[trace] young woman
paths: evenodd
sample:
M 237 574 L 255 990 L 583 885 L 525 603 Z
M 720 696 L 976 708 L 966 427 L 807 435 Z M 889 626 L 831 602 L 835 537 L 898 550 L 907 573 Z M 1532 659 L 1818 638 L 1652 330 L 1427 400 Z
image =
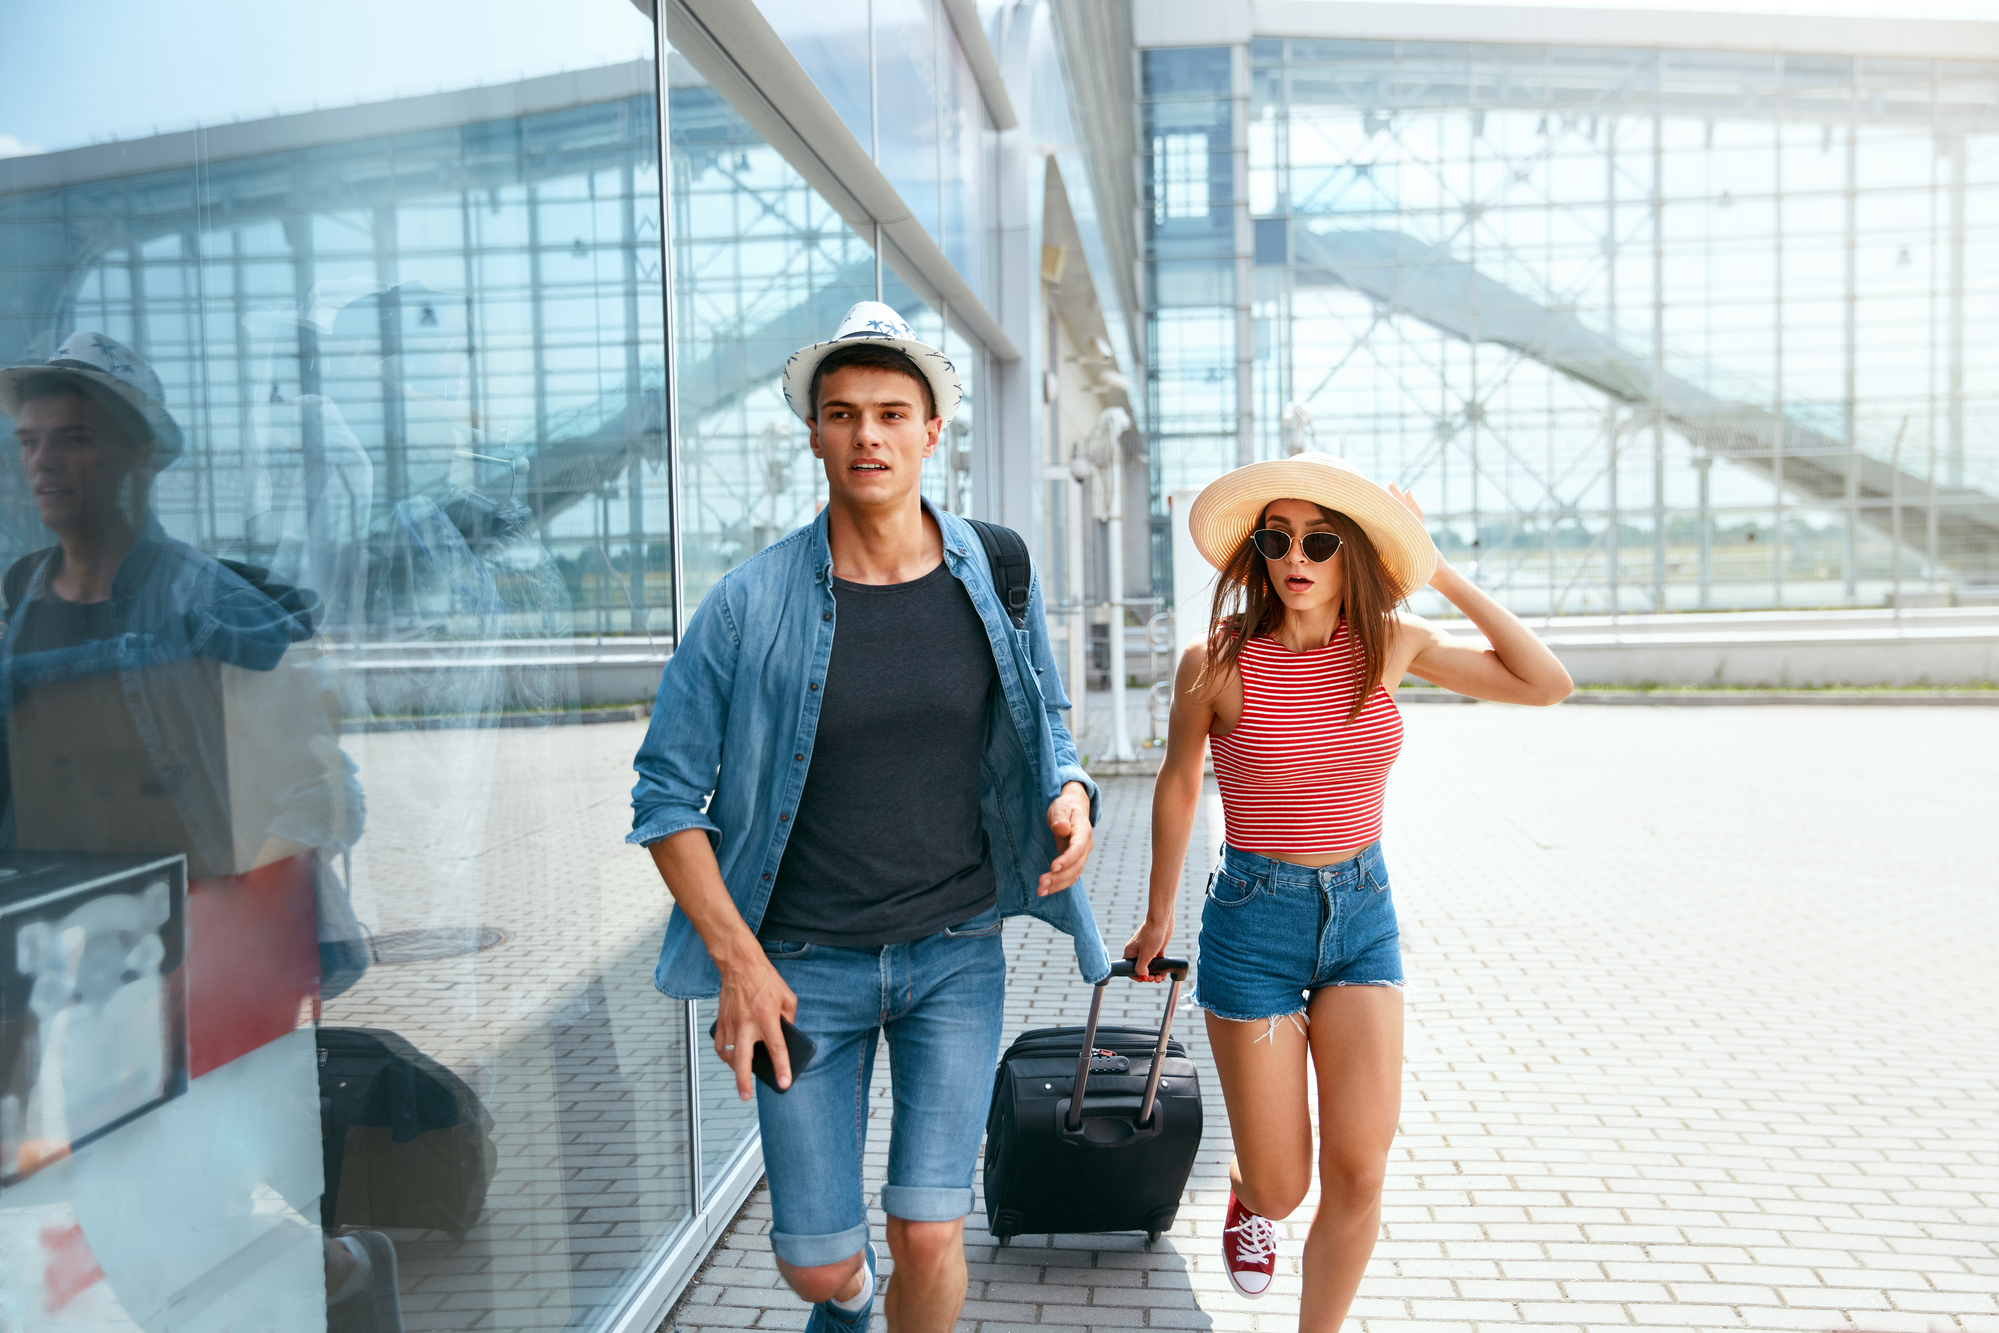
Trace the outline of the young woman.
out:
M 1175 898 L 1202 787 L 1203 755 L 1212 737 L 1227 839 L 1203 909 L 1197 988 L 1233 1131 L 1232 1191 L 1223 1240 L 1225 1266 L 1238 1292 L 1255 1297 L 1269 1288 L 1278 1257 L 1275 1221 L 1291 1215 L 1310 1188 L 1314 1154 L 1306 1080 L 1308 1055 L 1318 1085 L 1321 1200 L 1304 1246 L 1300 1333 L 1336 1333 L 1346 1315 L 1377 1237 L 1384 1168 L 1399 1116 L 1403 1029 L 1398 929 L 1379 841 L 1384 786 L 1403 734 L 1392 693 L 1406 672 L 1476 699 L 1554 705 L 1572 690 L 1563 667 L 1523 624 L 1438 556 L 1414 499 L 1328 456 L 1309 454 L 1241 467 L 1206 487 L 1189 512 L 1190 532 L 1204 557 L 1221 570 L 1207 639 L 1189 648 L 1178 668 L 1166 758 L 1154 794 L 1149 913 L 1123 953 L 1134 960 L 1158 957 L 1173 936 Z M 1427 582 L 1483 631 L 1490 648 L 1456 642 L 1398 606 Z

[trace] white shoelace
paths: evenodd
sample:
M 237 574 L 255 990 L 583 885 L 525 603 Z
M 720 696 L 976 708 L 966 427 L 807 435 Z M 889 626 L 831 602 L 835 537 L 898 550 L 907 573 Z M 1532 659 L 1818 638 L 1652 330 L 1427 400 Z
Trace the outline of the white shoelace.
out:
M 1242 1222 L 1237 1227 L 1225 1229 L 1237 1237 L 1235 1258 L 1238 1263 L 1248 1265 L 1258 1264 L 1273 1257 L 1276 1249 L 1277 1235 L 1274 1223 L 1260 1215 L 1245 1214 Z

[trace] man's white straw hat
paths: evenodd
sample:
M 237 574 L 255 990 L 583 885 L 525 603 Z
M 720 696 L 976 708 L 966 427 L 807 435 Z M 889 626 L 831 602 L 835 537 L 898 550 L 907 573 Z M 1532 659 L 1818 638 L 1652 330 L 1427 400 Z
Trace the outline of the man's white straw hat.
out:
M 1379 552 L 1393 582 L 1393 594 L 1398 601 L 1427 584 L 1435 569 L 1438 552 L 1422 521 L 1384 487 L 1368 479 L 1346 461 L 1326 454 L 1304 453 L 1285 459 L 1264 461 L 1236 468 L 1203 488 L 1188 514 L 1189 532 L 1202 556 L 1220 570 L 1236 555 L 1270 503 L 1282 499 L 1301 499 L 1347 515 L 1363 529 Z
M 781 383 L 787 403 L 800 419 L 810 424 L 813 415 L 810 394 L 813 375 L 822 360 L 835 350 L 859 343 L 877 343 L 907 354 L 932 387 L 937 413 L 948 426 L 962 400 L 963 392 L 959 375 L 953 363 L 939 350 L 917 339 L 909 325 L 892 307 L 877 301 L 864 301 L 851 306 L 832 339 L 801 348 L 787 360 Z
M 121 342 L 97 331 L 78 331 L 66 339 L 47 362 L 0 368 L 0 409 L 11 418 L 19 417 L 21 384 L 36 375 L 55 374 L 82 381 L 133 410 L 150 431 L 154 447 L 149 466 L 154 472 L 169 465 L 182 452 L 183 440 L 179 426 L 163 404 L 164 393 L 160 379 L 145 359 Z

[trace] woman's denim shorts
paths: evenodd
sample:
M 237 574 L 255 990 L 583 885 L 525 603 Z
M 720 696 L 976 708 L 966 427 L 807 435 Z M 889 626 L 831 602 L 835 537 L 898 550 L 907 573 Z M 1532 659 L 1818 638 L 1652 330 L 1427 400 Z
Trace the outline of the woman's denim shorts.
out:
M 1313 992 L 1329 986 L 1362 985 L 1402 987 L 1398 922 L 1378 841 L 1347 861 L 1321 868 L 1304 867 L 1223 846 L 1221 864 L 1209 882 L 1199 938 L 1196 1004 L 1222 1019 L 1260 1022 L 1301 1013 Z

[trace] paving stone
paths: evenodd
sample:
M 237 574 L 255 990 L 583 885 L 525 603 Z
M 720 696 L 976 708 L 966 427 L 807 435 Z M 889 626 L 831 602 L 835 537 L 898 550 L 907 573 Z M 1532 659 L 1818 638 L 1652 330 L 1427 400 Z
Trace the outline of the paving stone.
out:
M 1999 717 L 1906 709 L 1513 709 L 1490 707 L 1405 712 L 1406 745 L 1391 782 L 1385 838 L 1410 978 L 1404 1106 L 1384 1200 L 1384 1231 L 1347 1328 L 1372 1333 L 1746 1329 L 1870 1333 L 1999 1333 L 1999 970 L 1990 965 L 1999 901 L 1990 890 L 1999 844 L 1989 793 L 1999 789 Z M 1022 1237 L 1002 1251 L 985 1237 L 982 1207 L 966 1228 L 976 1299 L 1026 1314 L 968 1313 L 959 1328 L 1295 1330 L 1300 1247 L 1317 1191 L 1286 1224 L 1277 1284 L 1254 1303 L 1228 1288 L 1216 1245 L 1227 1192 L 1228 1128 L 1198 1012 L 1183 1006 L 1175 1030 L 1201 1065 L 1209 1131 L 1175 1229 L 1149 1252 L 1134 1237 Z M 1095 913 L 1115 954 L 1144 909 L 1150 782 L 1110 779 L 1088 878 Z M 1008 1030 L 1080 1020 L 1088 1004 L 1067 940 L 1036 924 L 1009 924 Z M 741 1229 L 680 1308 L 682 1330 L 712 1326 L 716 1284 L 761 1294 L 770 1328 L 801 1329 L 805 1310 L 778 1290 L 761 1235 Z M 1210 783 L 1181 885 L 1177 947 L 1196 956 L 1200 898 L 1220 832 L 1219 801 Z M 884 1060 L 870 1094 L 869 1189 L 880 1188 L 890 1104 Z M 1114 985 L 1104 1021 L 1152 1023 L 1160 993 Z

